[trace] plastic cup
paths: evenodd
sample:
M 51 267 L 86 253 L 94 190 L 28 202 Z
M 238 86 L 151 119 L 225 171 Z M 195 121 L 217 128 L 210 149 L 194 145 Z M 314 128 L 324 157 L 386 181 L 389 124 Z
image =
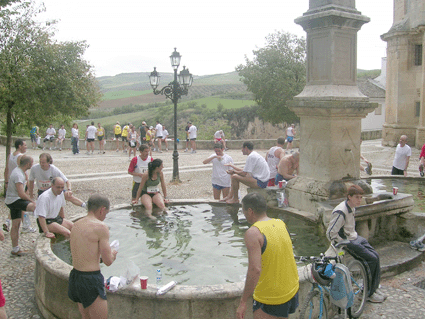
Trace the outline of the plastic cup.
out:
M 398 187 L 393 187 L 393 195 L 397 195 L 398 191 Z
M 278 182 L 279 188 L 283 188 L 283 181 L 280 181 Z
M 140 276 L 140 279 L 141 289 L 147 289 L 147 285 L 148 277 L 146 276 Z

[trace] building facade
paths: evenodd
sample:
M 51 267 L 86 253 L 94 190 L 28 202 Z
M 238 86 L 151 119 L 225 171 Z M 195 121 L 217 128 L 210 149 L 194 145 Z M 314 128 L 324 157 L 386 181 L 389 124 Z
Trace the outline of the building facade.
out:
M 421 147 L 425 142 L 425 52 L 423 48 L 425 44 L 425 0 L 394 0 L 394 17 L 393 24 L 390 30 L 381 36 L 382 40 L 387 42 L 386 104 L 385 122 L 382 133 L 383 145 L 396 146 L 401 135 L 408 135 L 408 144 L 412 146 Z

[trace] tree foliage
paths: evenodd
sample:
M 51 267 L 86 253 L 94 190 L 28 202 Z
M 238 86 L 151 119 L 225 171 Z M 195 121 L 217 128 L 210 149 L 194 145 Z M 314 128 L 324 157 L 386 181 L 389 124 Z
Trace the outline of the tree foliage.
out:
M 255 101 L 259 104 L 260 108 L 259 113 L 262 118 L 274 124 L 285 121 L 292 122 L 297 120 L 296 115 L 286 107 L 287 101 L 293 100 L 293 97 L 301 92 L 305 85 L 306 79 L 306 44 L 304 38 L 299 38 L 292 34 L 278 31 L 266 37 L 266 47 L 252 51 L 254 56 L 252 61 L 245 56 L 245 65 L 242 64 L 236 67 L 236 70 L 242 78 L 241 81 L 246 84 L 249 91 L 253 93 Z
M 1 119 L 6 128 L 7 142 L 6 153 L 9 154 L 12 133 L 18 127 L 29 127 L 35 124 L 43 127 L 56 119 L 66 121 L 87 114 L 89 107 L 96 105 L 100 100 L 100 92 L 91 67 L 82 57 L 87 47 L 86 42 L 59 42 L 53 39 L 54 34 L 53 30 L 54 22 L 37 22 L 35 18 L 44 8 L 37 8 L 31 3 L 26 2 L 0 11 L 0 110 L 2 115 Z

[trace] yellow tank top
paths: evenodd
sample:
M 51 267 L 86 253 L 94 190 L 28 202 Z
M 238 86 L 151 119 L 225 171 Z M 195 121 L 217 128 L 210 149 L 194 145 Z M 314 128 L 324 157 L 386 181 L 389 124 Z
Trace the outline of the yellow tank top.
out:
M 119 135 L 117 134 L 121 134 L 121 129 L 120 124 L 119 126 L 118 124 L 114 126 L 114 134 Z
M 299 280 L 297 268 L 293 254 L 292 243 L 288 232 L 286 228 L 286 224 L 280 219 L 269 219 L 271 220 L 257 222 L 251 227 L 257 227 L 264 236 L 266 245 L 265 250 L 262 254 L 262 267 L 260 277 L 252 297 L 256 300 L 267 305 L 279 305 L 287 302 L 294 297 L 299 289 Z
M 129 126 L 127 125 L 123 127 L 122 134 L 123 137 L 127 137 L 129 128 Z
M 150 141 L 151 140 L 151 136 L 152 132 L 151 130 L 148 130 L 146 136 L 146 141 Z
M 97 128 L 98 135 L 97 133 L 98 136 L 103 136 L 104 135 L 103 132 L 103 128 L 101 127 L 102 128 Z

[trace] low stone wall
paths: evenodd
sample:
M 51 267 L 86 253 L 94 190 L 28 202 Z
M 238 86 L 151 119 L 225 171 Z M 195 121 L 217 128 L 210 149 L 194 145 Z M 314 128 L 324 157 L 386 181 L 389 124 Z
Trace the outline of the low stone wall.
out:
M 254 149 L 268 149 L 276 145 L 276 139 L 252 139 L 248 140 L 226 140 L 227 145 L 226 146 L 231 149 L 241 149 L 244 142 L 249 141 L 254 142 Z M 213 140 L 197 140 L 196 143 L 197 149 L 202 150 L 212 150 L 214 145 Z M 104 149 L 107 150 L 116 150 L 116 141 L 108 139 L 106 142 Z M 66 138 L 62 145 L 64 150 L 72 149 L 70 138 Z M 85 139 L 80 139 L 79 144 L 80 152 L 86 151 Z M 186 149 L 186 141 L 181 141 L 177 144 L 178 150 Z M 168 149 L 173 151 L 174 147 L 174 141 L 169 140 L 168 143 Z M 6 136 L 0 136 L 0 145 L 6 145 Z M 294 149 L 299 147 L 299 139 L 294 139 L 293 144 Z M 30 138 L 23 137 L 27 143 L 28 148 L 32 147 Z M 99 149 L 99 143 L 96 139 L 95 144 L 95 150 L 98 151 Z M 19 137 L 12 137 L 12 146 L 14 143 L 14 141 Z M 120 150 L 122 147 L 122 141 L 119 142 Z M 44 147 L 43 146 L 43 141 L 41 141 L 40 148 Z M 162 143 L 163 150 L 165 150 L 165 145 L 166 144 Z M 51 145 L 47 142 L 46 144 L 47 148 Z

